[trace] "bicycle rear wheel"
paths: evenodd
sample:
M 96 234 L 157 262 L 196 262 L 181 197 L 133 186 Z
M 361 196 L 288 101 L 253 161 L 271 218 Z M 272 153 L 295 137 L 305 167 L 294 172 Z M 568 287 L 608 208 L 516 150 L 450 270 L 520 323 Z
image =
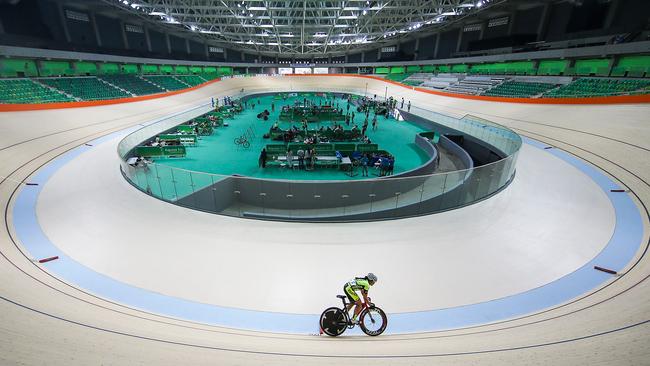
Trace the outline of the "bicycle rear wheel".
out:
M 344 313 L 341 309 L 334 307 L 330 307 L 324 311 L 321 315 L 320 320 L 320 326 L 324 333 L 328 335 L 333 337 L 341 335 L 347 327 L 347 321 L 346 317 Z
M 248 140 L 244 140 L 242 144 L 244 148 L 248 149 L 249 147 L 250 149 L 250 144 Z
M 383 310 L 377 307 L 373 307 L 366 309 L 364 309 L 360 316 L 359 325 L 362 330 L 366 335 L 371 336 L 377 336 L 381 334 L 385 331 L 388 322 L 387 317 Z

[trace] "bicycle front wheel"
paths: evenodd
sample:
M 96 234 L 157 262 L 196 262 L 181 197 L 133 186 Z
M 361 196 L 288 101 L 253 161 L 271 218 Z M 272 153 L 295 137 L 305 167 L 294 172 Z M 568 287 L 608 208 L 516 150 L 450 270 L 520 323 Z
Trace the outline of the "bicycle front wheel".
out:
M 249 147 L 250 149 L 250 145 L 249 141 L 245 140 L 244 140 L 242 144 L 244 148 L 248 149 Z
M 344 332 L 347 327 L 347 321 L 346 317 L 344 313 L 341 309 L 334 307 L 330 307 L 324 311 L 321 315 L 320 320 L 320 326 L 324 333 L 330 336 L 336 337 L 340 335 Z
M 377 307 L 371 307 L 373 308 L 364 309 L 360 316 L 359 325 L 364 333 L 369 336 L 377 336 L 381 334 L 385 331 L 388 322 L 387 317 L 383 310 Z

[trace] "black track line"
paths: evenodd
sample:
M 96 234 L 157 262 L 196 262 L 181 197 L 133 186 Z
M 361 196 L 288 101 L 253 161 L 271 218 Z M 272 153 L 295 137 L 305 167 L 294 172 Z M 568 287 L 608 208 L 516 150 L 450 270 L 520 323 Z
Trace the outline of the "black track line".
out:
M 496 353 L 529 349 L 576 342 L 587 339 L 594 338 L 630 329 L 650 323 L 650 319 L 631 324 L 625 326 L 583 336 L 565 339 L 557 341 L 534 344 L 522 346 L 499 348 L 474 351 L 443 353 L 400 355 L 343 355 L 309 354 L 291 353 L 260 351 L 202 345 L 173 341 L 157 338 L 141 336 L 86 324 L 71 320 L 34 309 L 1 296 L 0 299 L 19 307 L 55 319 L 79 326 L 108 333 L 149 341 L 187 347 L 219 351 L 248 354 L 289 357 L 312 358 L 332 358 L 343 359 L 347 358 L 356 359 L 389 359 L 412 358 L 428 358 L 439 357 L 462 356 Z
M 137 311 L 157 317 L 172 319 L 193 324 L 197 324 L 202 326 L 215 327 L 210 325 L 198 323 L 180 319 L 170 318 L 165 316 L 131 308 L 122 304 L 116 303 L 109 300 L 92 295 L 61 280 L 44 271 L 41 267 L 35 266 L 43 272 L 63 284 L 95 298 L 99 300 L 108 302 L 118 306 Z M 547 309 L 543 311 L 517 318 L 491 324 L 496 324 L 505 323 L 530 317 L 539 315 L 551 311 L 555 310 L 581 300 L 598 292 L 612 284 L 620 278 L 620 276 L 607 285 L 582 297 L 577 298 L 570 302 L 557 307 Z M 483 333 L 521 327 L 550 320 L 575 313 L 583 309 L 578 309 L 578 310 L 552 318 L 542 320 L 515 326 L 501 328 L 492 330 L 469 333 L 463 333 L 466 334 Z M 109 310 L 135 317 L 161 323 L 168 324 L 168 322 L 164 322 L 157 320 L 149 319 L 130 314 L 126 314 L 117 310 L 111 309 L 107 309 Z M 56 291 L 60 292 L 84 302 L 106 309 L 105 307 L 78 298 L 72 295 L 65 293 L 61 290 L 55 289 Z M 20 249 L 10 233 L 8 233 L 16 247 L 26 259 L 30 260 Z M 455 329 L 456 330 L 479 328 L 485 326 L 485 324 Z M 37 168 L 34 172 L 39 169 L 50 161 L 56 158 L 55 156 Z M 434 336 L 430 337 L 420 337 L 423 338 L 432 338 L 447 337 L 445 336 Z M 195 327 L 188 327 L 183 325 L 171 324 L 172 325 L 196 329 Z M 7 213 L 8 203 L 5 212 L 5 219 L 8 212 Z M 8 232 L 8 222 L 5 220 Z M 55 288 L 43 283 L 45 285 L 53 289 Z M 197 328 L 201 330 L 205 331 L 207 329 Z M 15 193 L 18 188 L 17 186 L 13 193 Z M 615 298 L 618 294 L 608 299 Z M 270 332 L 258 332 L 267 334 Z M 11 263 L 17 268 L 18 268 L 13 262 Z M 220 328 L 230 329 L 231 328 L 221 327 Z M 233 334 L 229 332 L 221 332 L 224 333 Z M 10 201 L 14 194 L 11 194 Z M 209 331 L 218 332 L 213 330 L 207 330 Z M 10 262 L 7 257 L 4 258 Z M 270 337 L 276 339 L 279 337 Z M 460 336 L 458 335 L 449 335 L 452 336 Z M 31 275 L 27 275 L 33 278 Z M 232 328 L 236 330 L 238 328 Z M 613 163 L 611 164 L 618 165 Z
M 467 115 L 479 117 L 480 119 L 480 115 L 499 118 L 501 119 L 530 124 L 538 125 L 556 129 L 575 132 L 601 138 L 607 140 L 614 141 L 622 144 L 649 152 L 650 152 L 650 148 L 648 148 L 610 137 L 581 130 L 546 124 L 540 122 L 536 122 L 515 118 L 502 116 L 497 114 L 488 113 L 482 112 L 470 111 L 462 108 L 452 107 L 445 105 L 435 103 L 431 103 L 432 106 L 437 106 L 443 109 L 449 109 L 463 112 Z M 512 128 L 507 126 L 505 127 Z
M 126 315 L 155 322 L 205 331 L 231 334 L 233 333 L 185 326 L 186 325 L 172 324 L 158 320 L 150 319 L 131 314 L 124 313 L 118 310 L 106 308 L 106 307 L 84 300 L 48 285 L 28 274 L 15 264 L 12 262 L 2 253 L 5 258 L 9 262 L 15 267 L 28 276 L 46 286 L 65 295 L 98 307 Z M 185 320 L 170 318 L 162 315 L 144 312 L 140 310 L 130 308 L 122 304 L 115 303 L 103 298 L 95 296 L 64 282 L 48 273 L 38 266 L 36 266 L 39 270 L 63 284 L 76 290 L 103 301 L 108 302 L 121 307 L 162 318 L 172 319 L 183 322 L 189 322 Z M 575 313 L 585 309 L 597 305 L 593 304 L 585 308 L 576 310 L 572 312 L 555 317 L 534 322 L 515 326 L 491 330 L 454 335 L 444 336 L 422 337 L 420 338 L 435 338 L 468 335 L 478 333 L 492 332 L 501 330 L 521 327 L 546 321 Z M 617 277 L 616 279 L 605 286 L 585 296 L 578 298 L 571 302 L 554 308 L 547 309 L 544 311 L 532 314 L 526 316 L 505 321 L 491 324 L 490 325 L 509 322 L 534 316 L 548 312 L 581 300 L 598 292 L 609 286 L 622 277 Z M 16 187 L 7 202 L 5 209 L 5 226 L 6 224 L 8 234 L 16 247 L 26 259 L 31 260 L 20 249 L 9 231 L 7 212 L 9 204 L 19 187 Z M 647 277 L 632 286 L 617 294 L 598 303 L 599 304 L 614 298 L 620 294 L 625 292 L 639 284 L 648 278 Z M 24 166 L 45 154 L 57 149 L 56 147 L 40 155 L 26 163 L 22 166 L 14 170 L 10 175 L 14 174 L 17 171 Z M 649 184 L 633 173 L 619 165 L 604 158 L 604 159 L 633 175 L 645 184 Z M 647 244 L 642 256 L 637 261 L 626 273 L 636 266 L 644 256 L 648 249 L 648 245 Z M 598 156 L 598 155 L 586 150 L 577 147 L 559 140 L 555 140 L 568 145 L 573 146 L 592 155 Z M 41 168 L 52 160 L 59 156 L 57 156 L 50 159 L 33 171 L 30 175 Z M 486 324 L 470 327 L 455 329 L 456 330 L 469 329 L 482 327 Z M 103 130 L 73 141 L 76 141 L 108 130 Z M 645 205 L 634 192 L 631 192 L 637 197 L 645 209 Z M 611 175 L 614 176 L 614 175 L 590 162 L 592 164 Z M 203 326 L 212 327 L 212 326 L 199 323 L 195 323 Z M 61 153 L 61 155 L 76 147 L 74 147 Z M 58 148 L 70 144 L 71 142 L 65 144 L 58 147 Z M 534 134 L 537 133 L 526 131 L 522 129 L 520 130 Z M 545 136 L 537 134 L 538 135 L 549 139 L 554 140 Z M 278 339 L 278 337 L 267 337 L 269 338 Z M 121 126 L 110 128 L 115 129 Z M 253 335 L 244 335 L 248 337 Z M 602 138 L 608 139 L 606 136 Z M 132 123 L 127 124 L 132 126 Z M 259 332 L 262 333 L 269 333 L 267 332 Z M 648 212 L 646 208 L 646 213 Z
M 0 148 L 0 152 L 1 151 L 23 144 L 34 141 L 40 139 L 52 136 L 63 133 L 103 124 L 117 121 L 128 118 L 135 117 L 147 114 L 153 111 L 144 111 L 146 112 L 137 113 L 132 115 L 105 120 L 98 122 L 93 123 L 64 130 L 62 130 L 38 136 L 14 143 Z M 157 112 L 163 110 L 175 108 L 180 107 L 176 105 L 155 109 L 153 112 Z M 138 125 L 135 123 L 130 123 L 133 125 Z

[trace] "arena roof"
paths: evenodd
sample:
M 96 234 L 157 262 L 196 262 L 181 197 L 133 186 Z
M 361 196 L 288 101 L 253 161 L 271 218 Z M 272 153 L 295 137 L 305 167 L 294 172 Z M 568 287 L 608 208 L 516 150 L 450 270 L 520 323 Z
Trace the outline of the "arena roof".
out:
M 437 30 L 465 17 L 475 15 L 495 5 L 509 2 L 509 0 L 382 0 L 378 1 L 356 0 L 327 1 L 313 0 L 287 1 L 242 0 L 102 0 L 105 2 L 149 20 L 194 33 L 203 38 L 245 52 L 277 56 L 318 55 L 326 56 L 340 54 L 387 45 L 408 37 Z

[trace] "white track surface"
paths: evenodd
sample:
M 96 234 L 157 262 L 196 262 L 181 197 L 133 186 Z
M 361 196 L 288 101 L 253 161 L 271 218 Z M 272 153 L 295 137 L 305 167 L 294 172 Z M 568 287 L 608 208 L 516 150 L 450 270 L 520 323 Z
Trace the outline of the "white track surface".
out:
M 17 186 L 47 161 L 94 138 L 191 107 L 212 96 L 233 94 L 242 88 L 284 90 L 341 90 L 363 92 L 382 94 L 386 85 L 389 94 L 444 113 L 460 116 L 469 113 L 506 125 L 518 132 L 570 152 L 597 166 L 624 185 L 638 204 L 650 201 L 650 105 L 588 106 L 552 106 L 481 102 L 423 94 L 372 79 L 345 77 L 233 78 L 184 94 L 163 99 L 119 105 L 55 111 L 0 113 L 0 173 L 3 177 L 0 192 L 6 211 L 7 226 L 0 235 L 0 279 L 0 364 L 88 365 L 93 364 L 330 364 L 335 362 L 393 364 L 646 364 L 650 353 L 650 324 L 621 329 L 650 319 L 650 287 L 646 279 L 650 271 L 645 253 L 649 221 L 644 211 L 644 239 L 636 258 L 621 277 L 615 277 L 607 287 L 567 305 L 519 319 L 469 329 L 404 336 L 334 339 L 266 334 L 205 326 L 145 313 L 95 297 L 50 276 L 45 268 L 25 258 L 12 230 L 11 206 Z M 381 274 L 382 282 L 373 291 L 383 307 L 391 312 L 431 309 L 487 300 L 542 285 L 571 271 L 593 257 L 607 241 L 613 225 L 612 210 L 605 196 L 580 172 L 543 152 L 526 146 L 521 154 L 516 181 L 501 194 L 471 207 L 428 217 L 367 224 L 294 224 L 232 219 L 186 210 L 145 196 L 124 182 L 118 172 L 113 140 L 93 149 L 62 168 L 45 187 L 37 208 L 42 227 L 54 244 L 84 264 L 121 281 L 167 294 L 203 302 L 260 310 L 305 313 L 317 313 L 350 275 L 370 269 Z M 369 246 L 374 251 L 357 264 L 341 264 L 326 272 L 317 268 L 324 248 L 333 248 L 354 256 Z M 252 276 L 263 272 L 263 278 L 249 294 L 210 279 L 223 277 Z M 191 238 L 184 237 L 184 249 L 170 244 L 179 220 L 183 229 L 192 224 Z M 306 290 L 286 291 L 298 272 L 312 281 Z M 400 285 L 416 277 L 427 291 L 415 291 Z M 154 212 L 161 221 L 142 220 L 140 215 Z M 424 239 L 434 228 L 439 239 Z M 319 232 L 324 226 L 336 228 L 326 234 Z
M 585 174 L 545 151 L 525 145 L 519 159 L 517 178 L 503 193 L 471 206 L 427 217 L 357 224 L 301 224 L 248 220 L 219 216 L 170 205 L 141 193 L 126 182 L 115 165 L 118 138 L 89 151 L 60 169 L 45 186 L 38 200 L 37 212 L 40 224 L 50 241 L 78 262 L 103 274 L 134 286 L 203 303 L 271 312 L 317 314 L 334 301 L 333 295 L 341 293 L 343 284 L 357 273 L 377 272 L 384 280 L 371 292 L 383 308 L 391 313 L 419 311 L 471 304 L 508 296 L 541 286 L 577 269 L 597 255 L 608 242 L 614 229 L 615 217 L 609 200 L 600 188 Z M 522 233 L 539 233 L 524 240 Z

